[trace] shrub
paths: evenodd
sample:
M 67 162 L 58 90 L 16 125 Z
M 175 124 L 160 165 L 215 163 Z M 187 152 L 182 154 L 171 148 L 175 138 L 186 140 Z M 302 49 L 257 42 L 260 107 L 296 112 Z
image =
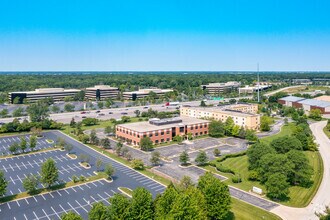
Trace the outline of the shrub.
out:
M 242 182 L 242 178 L 241 178 L 240 174 L 238 174 L 233 177 L 232 178 L 232 182 L 234 183 L 238 183 Z
M 249 174 L 248 179 L 252 181 L 254 181 L 258 180 L 259 176 L 257 171 L 250 171 Z
M 72 181 L 75 183 L 77 183 L 79 180 L 77 176 L 75 175 L 72 176 Z
M 83 182 L 86 180 L 85 176 L 81 175 L 79 178 L 80 181 Z
M 230 173 L 235 175 L 235 172 L 229 168 L 221 164 L 218 164 L 216 167 L 217 170 L 224 173 Z
M 246 155 L 246 151 L 242 152 L 233 154 L 227 154 L 218 158 L 216 161 L 218 162 L 222 162 L 228 158 L 233 158 L 242 156 Z

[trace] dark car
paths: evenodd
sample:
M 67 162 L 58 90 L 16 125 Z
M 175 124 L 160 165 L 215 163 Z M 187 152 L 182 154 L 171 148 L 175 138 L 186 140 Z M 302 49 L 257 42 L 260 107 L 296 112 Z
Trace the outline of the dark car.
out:
M 100 110 L 97 110 L 96 113 L 100 113 Z
M 113 114 L 113 112 L 109 112 L 108 114 Z
M 86 116 L 82 116 L 82 118 L 88 118 Z
M 142 108 L 147 109 L 148 109 L 148 106 L 146 106 Z
M 123 115 L 127 115 L 127 113 L 125 112 L 120 113 Z

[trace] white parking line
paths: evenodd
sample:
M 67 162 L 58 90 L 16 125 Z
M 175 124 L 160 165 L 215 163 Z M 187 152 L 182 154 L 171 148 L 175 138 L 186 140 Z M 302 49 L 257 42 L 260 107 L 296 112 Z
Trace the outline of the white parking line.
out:
M 37 220 L 39 219 L 35 212 L 33 210 L 33 213 L 35 216 Z
M 61 218 L 57 213 L 51 205 L 52 212 L 53 211 L 60 220 Z
M 49 216 L 47 214 L 44 210 L 43 208 L 42 210 L 47 218 L 50 220 Z
M 75 201 L 87 214 L 88 212 L 76 199 Z

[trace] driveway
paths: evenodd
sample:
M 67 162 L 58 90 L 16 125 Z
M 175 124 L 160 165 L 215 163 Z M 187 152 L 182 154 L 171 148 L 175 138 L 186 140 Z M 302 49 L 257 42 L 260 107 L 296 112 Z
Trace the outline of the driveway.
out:
M 271 211 L 279 216 L 285 220 L 294 220 L 298 219 L 303 220 L 307 220 L 318 219 L 314 212 L 320 212 L 324 211 L 325 206 L 330 205 L 330 145 L 330 141 L 328 137 L 324 134 L 323 129 L 326 125 L 327 121 L 323 121 L 311 124 L 310 127 L 312 131 L 316 141 L 319 145 L 319 151 L 321 155 L 323 162 L 324 166 L 324 170 L 322 182 L 318 191 L 315 196 L 311 202 L 307 207 L 303 208 L 293 208 L 281 205 L 275 208 Z

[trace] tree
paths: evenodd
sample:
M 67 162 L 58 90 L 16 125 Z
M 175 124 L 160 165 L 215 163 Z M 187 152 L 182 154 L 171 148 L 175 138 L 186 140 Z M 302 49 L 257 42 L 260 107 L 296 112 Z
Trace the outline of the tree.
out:
M 40 127 L 32 127 L 31 130 L 31 134 L 34 136 L 38 137 L 42 137 L 43 136 L 42 133 L 42 128 Z
M 212 137 L 219 138 L 224 136 L 225 132 L 224 128 L 224 124 L 220 121 L 219 121 L 214 120 L 210 122 L 209 127 L 209 135 Z
M 248 148 L 247 153 L 249 164 L 249 169 L 252 170 L 256 169 L 260 167 L 260 161 L 261 157 L 267 154 L 273 154 L 277 152 L 273 149 L 273 148 L 266 144 L 262 143 L 255 143 L 250 147 Z
M 194 186 L 194 184 L 190 176 L 183 176 L 183 177 L 180 181 L 178 187 L 181 190 L 179 191 L 184 191 L 188 189 L 189 187 Z
M 288 160 L 286 155 L 280 154 L 267 154 L 263 156 L 262 156 L 259 162 L 260 166 L 257 170 L 260 177 L 261 183 L 265 183 L 272 174 L 276 173 L 280 173 L 288 177 L 293 171 L 294 166 L 292 162 Z
M 73 117 L 70 122 L 70 127 L 73 128 L 77 125 L 76 124 L 74 117 Z
M 95 129 L 92 129 L 90 135 L 90 143 L 95 144 L 99 143 L 98 142 L 98 137 L 97 137 Z
M 5 176 L 3 172 L 3 171 L 0 170 L 0 197 L 4 196 L 6 194 L 8 182 L 6 181 Z
M 121 150 L 121 155 L 125 157 L 126 157 L 126 156 L 129 151 L 128 147 L 123 147 Z
M 130 206 L 131 201 L 125 196 L 119 193 L 115 193 L 112 197 L 110 197 L 109 201 L 111 205 L 110 204 L 109 209 L 110 219 L 120 220 L 122 219 L 126 219 L 128 215 L 128 211 Z
M 322 114 L 320 109 L 312 109 L 310 112 L 308 117 L 317 121 L 323 120 L 322 119 Z
M 234 125 L 233 129 L 232 130 L 232 136 L 237 137 L 239 136 L 240 128 L 238 125 Z
M 104 172 L 108 177 L 110 180 L 115 172 L 115 170 L 112 165 L 112 164 L 108 163 L 110 164 L 106 164 L 104 171 Z
M 140 110 L 135 110 L 134 113 L 136 116 L 137 117 L 139 117 L 141 113 Z
M 24 109 L 22 107 L 18 107 L 20 108 L 15 109 L 12 114 L 14 118 L 15 117 L 20 117 L 23 115 Z
M 221 155 L 221 151 L 217 148 L 213 150 L 213 153 L 215 157 L 217 157 Z
M 180 160 L 181 165 L 187 165 L 189 161 L 189 155 L 186 150 L 182 152 L 179 157 L 179 162 Z
M 42 101 L 38 101 L 38 102 L 31 104 L 30 105 L 27 109 L 27 111 L 31 121 L 34 122 L 40 122 L 44 120 L 49 117 L 48 111 L 49 113 L 48 104 Z
M 151 156 L 150 161 L 152 164 L 153 165 L 155 166 L 160 164 L 161 159 L 160 158 L 160 153 L 157 151 L 153 151 L 155 152 L 152 152 Z
M 33 151 L 37 144 L 37 137 L 33 135 L 31 135 L 30 138 L 30 142 L 29 146 L 31 150 L 32 151 Z
M 56 145 L 61 148 L 64 148 L 65 144 L 65 140 L 64 139 L 59 137 L 56 142 Z
M 143 137 L 140 141 L 140 149 L 144 151 L 150 151 L 153 147 L 153 143 L 149 137 Z
M 242 139 L 245 139 L 246 137 L 246 133 L 247 133 L 243 126 L 241 126 L 237 136 L 238 137 Z
M 107 126 L 106 128 L 105 126 L 104 132 L 107 136 L 108 135 L 114 132 L 114 128 L 111 126 Z
M 57 167 L 56 166 L 55 162 L 53 159 L 49 158 L 42 164 L 41 169 L 41 182 L 45 184 L 48 188 L 49 187 L 55 183 L 57 181 L 58 181 L 59 176 Z
M 9 150 L 12 154 L 15 154 L 18 150 L 20 146 L 19 145 L 17 142 L 14 142 L 14 143 L 10 145 Z
M 110 218 L 108 218 L 107 207 L 101 202 L 96 202 L 98 203 L 94 203 L 88 214 L 88 219 L 91 220 L 106 220 Z
M 202 100 L 200 104 L 201 107 L 206 107 L 206 105 L 205 101 Z
M 232 135 L 232 131 L 234 126 L 235 125 L 233 120 L 232 117 L 228 117 L 225 122 L 224 128 L 225 132 L 225 135 L 230 136 Z
M 67 152 L 68 153 L 69 153 L 73 150 L 73 146 L 69 144 L 66 144 L 65 147 L 64 147 Z
M 133 169 L 140 170 L 144 170 L 144 164 L 142 160 L 140 159 L 134 159 L 131 164 Z
M 8 115 L 8 109 L 2 109 L 0 112 L 0 116 L 4 118 L 5 117 Z
M 205 151 L 199 151 L 199 154 L 198 152 L 196 159 L 195 157 L 195 162 L 196 162 L 198 166 L 203 166 L 207 164 L 209 159 L 208 158 L 208 157 Z
M 58 106 L 54 105 L 51 107 L 51 111 L 54 113 L 59 113 L 60 112 L 60 108 Z
M 295 137 L 291 136 L 285 136 L 274 139 L 275 140 L 271 141 L 270 146 L 274 148 L 275 149 L 277 153 L 279 153 L 283 154 L 288 152 L 291 150 L 303 150 L 301 142 Z
M 99 124 L 98 123 L 98 119 L 94 118 L 85 118 L 82 120 L 82 124 L 86 125 L 84 126 L 90 126 Z
M 246 132 L 246 136 L 245 138 L 250 142 L 255 142 L 259 139 L 258 138 L 253 130 L 249 129 L 247 129 Z
M 231 104 L 236 104 L 236 99 L 230 99 L 229 102 Z
M 106 149 L 110 149 L 111 147 L 111 143 L 109 139 L 107 138 L 103 138 L 105 139 L 101 139 L 100 143 L 103 148 Z
M 95 164 L 96 164 L 97 171 L 99 171 L 102 165 L 103 165 L 103 161 L 99 158 L 97 159 Z
M 189 187 L 188 189 L 178 195 L 175 200 L 173 204 L 173 207 L 170 213 L 171 217 L 171 219 L 179 219 L 200 220 L 206 220 L 207 218 L 207 207 L 205 199 L 201 191 L 198 189 L 194 187 Z
M 24 136 L 22 136 L 20 140 L 21 140 L 20 144 L 20 148 L 22 151 L 24 153 L 27 147 L 27 142 Z
M 102 102 L 98 102 L 97 104 L 99 109 L 102 109 L 104 107 L 104 103 Z
M 155 201 L 155 218 L 158 219 L 169 219 L 169 214 L 173 207 L 173 204 L 175 200 L 178 195 L 178 192 L 173 183 L 171 182 L 166 189 Z
M 329 220 L 330 218 L 330 210 L 329 206 L 326 206 L 325 209 L 324 213 L 315 213 L 318 218 L 319 216 L 319 220 Z
M 68 212 L 61 215 L 61 220 L 83 220 L 83 218 L 77 214 L 71 211 Z
M 30 175 L 26 175 L 28 176 L 24 179 L 22 183 L 25 190 L 29 193 L 30 193 L 30 194 L 35 192 L 39 184 L 39 180 L 38 176 L 31 174 Z
M 280 173 L 274 173 L 270 175 L 266 183 L 265 184 L 267 191 L 267 196 L 268 196 L 273 199 L 282 199 L 287 198 L 287 197 L 289 193 L 289 183 L 287 182 L 287 178 L 284 174 Z
M 304 186 L 308 185 L 310 183 L 312 174 L 313 174 L 313 170 L 309 163 L 308 159 L 303 152 L 295 150 L 292 150 L 287 153 L 287 159 L 293 163 L 293 172 L 289 174 L 288 179 L 290 183 L 294 185 L 298 185 L 300 184 Z
M 174 138 L 173 136 L 173 141 L 178 142 L 176 143 L 181 144 L 183 140 L 182 136 L 178 135 L 177 134 Z
M 69 103 L 68 103 L 64 105 L 64 110 L 68 112 L 73 112 L 75 108 L 75 106 Z
M 152 194 L 144 188 L 138 187 L 133 191 L 131 203 L 129 211 L 129 217 L 128 219 L 138 220 L 143 219 L 154 219 L 154 215 L 153 204 Z
M 231 200 L 228 186 L 222 182 L 211 173 L 207 171 L 204 175 L 199 178 L 197 187 L 203 194 L 206 201 L 207 212 L 209 219 L 226 219 L 229 213 Z

